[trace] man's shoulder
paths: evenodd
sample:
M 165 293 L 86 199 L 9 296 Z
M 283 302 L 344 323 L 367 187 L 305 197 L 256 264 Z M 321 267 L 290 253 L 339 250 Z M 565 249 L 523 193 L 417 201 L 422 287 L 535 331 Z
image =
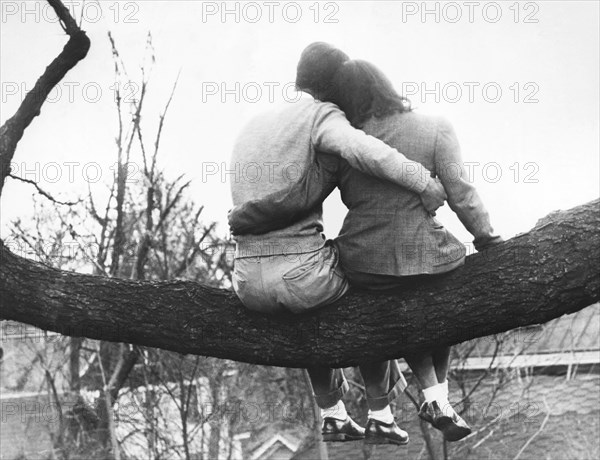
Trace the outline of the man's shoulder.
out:
M 301 97 L 303 98 L 286 100 L 275 103 L 270 107 L 254 114 L 249 118 L 247 124 L 250 125 L 270 119 L 281 120 L 289 119 L 293 120 L 310 119 L 333 112 L 340 112 L 338 106 L 332 103 L 319 101 L 308 97 Z
M 334 104 L 327 102 L 323 102 L 312 99 L 303 98 L 299 100 L 277 103 L 271 107 L 250 117 L 244 124 L 239 132 L 238 137 L 244 138 L 249 135 L 253 136 L 263 131 L 268 131 L 270 136 L 276 133 L 281 134 L 287 132 L 288 135 L 294 132 L 301 131 L 309 133 L 318 125 L 320 125 L 332 117 L 345 117 L 342 111 Z
M 288 112 L 299 113 L 308 118 L 320 116 L 335 112 L 336 113 L 342 113 L 339 107 L 333 103 L 329 102 L 326 102 L 307 97 L 303 97 L 295 101 L 291 100 L 279 106 L 279 111 Z

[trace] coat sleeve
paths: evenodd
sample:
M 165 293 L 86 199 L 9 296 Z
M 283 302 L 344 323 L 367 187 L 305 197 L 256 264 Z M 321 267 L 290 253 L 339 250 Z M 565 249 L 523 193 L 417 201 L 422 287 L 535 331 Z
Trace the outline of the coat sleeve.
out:
M 442 183 L 448 196 L 448 204 L 468 231 L 474 236 L 474 245 L 478 251 L 503 241 L 501 237 L 495 234 L 490 222 L 490 217 L 476 189 L 470 181 L 463 163 L 458 140 L 451 124 L 446 119 L 439 119 L 435 147 L 435 166 L 436 172 Z
M 287 189 L 275 192 L 259 199 L 249 201 L 235 207 L 227 213 L 230 230 L 233 235 L 245 235 L 249 234 L 258 235 L 284 228 L 303 218 L 322 203 L 337 186 L 337 172 L 341 162 L 339 158 L 331 155 L 317 153 L 315 161 L 294 185 Z
M 316 117 L 312 132 L 312 140 L 314 148 L 318 151 L 339 156 L 347 161 L 354 168 L 366 174 L 387 180 L 419 194 L 423 192 L 431 179 L 430 171 L 420 163 L 410 160 L 403 154 L 376 138 L 367 134 L 361 130 L 354 128 L 348 121 L 342 111 L 333 104 L 323 103 Z

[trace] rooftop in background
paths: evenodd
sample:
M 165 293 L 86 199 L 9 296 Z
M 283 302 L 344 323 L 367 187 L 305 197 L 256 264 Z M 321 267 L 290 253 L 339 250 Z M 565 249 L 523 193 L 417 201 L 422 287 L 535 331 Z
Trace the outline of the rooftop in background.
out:
M 479 338 L 459 345 L 456 352 L 465 357 L 465 351 L 469 350 L 468 357 L 460 362 L 454 362 L 452 366 L 468 370 L 488 368 L 493 358 L 495 366 L 506 367 L 532 367 L 589 365 L 600 363 L 600 303 L 596 303 L 573 314 L 560 317 L 545 324 L 516 329 L 500 335 Z M 495 357 L 498 341 L 502 342 Z
M 517 329 L 509 332 L 504 340 L 505 346 L 511 346 L 513 350 L 522 347 L 525 354 L 582 351 L 600 351 L 600 303 L 596 303 L 573 314 L 563 316 L 541 325 Z M 472 354 L 480 356 L 491 356 L 494 351 L 494 341 L 485 338 L 467 342 L 468 345 L 476 343 L 476 347 Z
M 475 435 L 461 442 L 448 444 L 450 458 L 459 458 L 467 460 L 514 458 L 517 453 L 540 427 L 548 414 L 548 419 L 544 428 L 525 449 L 521 458 L 526 459 L 548 458 L 561 460 L 587 458 L 597 458 L 600 453 L 600 442 L 598 436 L 600 425 L 600 377 L 596 375 L 580 375 L 569 380 L 562 377 L 540 375 L 529 378 L 511 380 L 498 394 L 489 409 L 487 405 L 493 385 L 489 382 L 482 386 L 473 394 L 471 407 L 464 416 L 475 429 Z M 416 413 L 403 395 L 398 401 L 401 408 L 395 414 L 399 425 L 409 433 L 410 441 L 406 447 L 378 445 L 371 453 L 370 460 L 385 460 L 393 458 L 428 458 Z M 365 460 L 363 442 L 327 443 L 329 460 Z M 291 460 L 312 460 L 317 458 L 317 447 L 313 439 L 307 439 Z M 451 399 L 454 403 L 462 398 L 457 386 L 451 383 Z M 441 449 L 441 436 L 434 430 L 430 430 L 437 446 Z

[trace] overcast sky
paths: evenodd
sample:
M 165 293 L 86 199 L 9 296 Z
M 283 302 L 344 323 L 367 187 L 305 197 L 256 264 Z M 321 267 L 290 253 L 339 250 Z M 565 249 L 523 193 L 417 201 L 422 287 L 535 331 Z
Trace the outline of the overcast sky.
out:
M 383 69 L 400 91 L 405 93 L 421 112 L 444 115 L 454 124 L 473 178 L 490 212 L 494 227 L 506 238 L 530 229 L 538 219 L 555 209 L 565 209 L 599 197 L 599 3 L 595 1 L 501 2 L 272 2 L 226 3 L 192 1 L 87 1 L 83 8 L 83 26 L 93 42 L 89 56 L 70 72 L 20 142 L 14 160 L 22 175 L 24 167 L 31 171 L 25 177 L 38 179 L 42 187 L 66 200 L 86 191 L 86 176 L 95 176 L 98 162 L 102 178 L 92 186 L 95 191 L 109 181 L 116 154 L 114 139 L 117 128 L 113 89 L 114 77 L 107 32 L 112 31 L 133 80 L 142 60 L 147 31 L 152 33 L 156 56 L 143 127 L 148 137 L 154 131 L 160 110 L 180 69 L 182 73 L 162 137 L 161 163 L 172 177 L 184 172 L 192 181 L 193 198 L 206 207 L 206 218 L 224 223 L 230 205 L 229 186 L 219 173 L 228 160 L 235 136 L 248 118 L 279 100 L 295 97 L 286 84 L 293 82 L 299 53 L 310 41 L 329 41 L 346 51 L 351 57 L 369 60 Z M 1 123 L 14 113 L 23 96 L 67 40 L 44 2 L 1 1 Z M 9 181 L 2 198 L 2 237 L 10 218 L 31 216 L 31 187 Z M 326 234 L 335 236 L 345 211 L 337 195 L 326 202 Z M 448 210 L 439 216 L 462 241 L 472 240 Z M 82 3 L 67 2 L 81 18 Z M 135 98 L 135 87 L 128 90 Z

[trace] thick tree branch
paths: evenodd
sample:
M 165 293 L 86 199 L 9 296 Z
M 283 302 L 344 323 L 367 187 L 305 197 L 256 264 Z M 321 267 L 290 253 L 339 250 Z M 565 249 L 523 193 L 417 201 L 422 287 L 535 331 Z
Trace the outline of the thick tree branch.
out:
M 87 55 L 90 45 L 90 41 L 85 32 L 79 28 L 67 9 L 60 0 L 48 0 L 61 22 L 61 25 L 70 38 L 59 55 L 54 59 L 37 81 L 33 89 L 26 95 L 17 111 L 0 129 L 0 194 L 1 196 L 5 179 L 10 172 L 10 165 L 17 145 L 22 137 L 25 130 L 36 116 L 40 113 L 41 108 L 49 93 L 74 66 Z
M 67 335 L 130 343 L 188 353 L 262 364 L 304 368 L 317 363 L 338 366 L 354 365 L 363 360 L 401 357 L 404 353 L 443 344 L 453 344 L 523 326 L 545 322 L 562 315 L 580 310 L 600 299 L 600 200 L 567 211 L 556 212 L 541 220 L 532 231 L 518 236 L 486 252 L 469 256 L 465 265 L 440 279 L 423 281 L 402 292 L 380 294 L 352 292 L 335 304 L 308 315 L 268 317 L 247 312 L 232 292 L 183 281 L 154 282 L 125 280 L 60 271 L 15 255 L 0 244 L 0 317 L 23 322 Z

